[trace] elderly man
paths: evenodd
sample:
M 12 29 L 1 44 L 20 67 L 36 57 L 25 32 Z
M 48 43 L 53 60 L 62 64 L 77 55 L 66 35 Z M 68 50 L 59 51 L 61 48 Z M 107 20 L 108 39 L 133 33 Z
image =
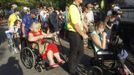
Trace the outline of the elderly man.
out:
M 37 22 L 38 21 L 36 17 L 37 15 L 37 10 L 36 9 L 32 9 L 30 13 L 31 14 L 27 14 L 23 17 L 22 22 L 22 33 L 23 37 L 27 37 L 28 33 L 30 29 L 30 27 L 33 22 Z
M 25 38 L 29 37 L 28 36 L 28 32 L 30 31 L 30 27 L 33 22 L 37 22 L 38 21 L 36 17 L 37 15 L 37 11 L 34 9 L 33 8 L 30 12 L 30 14 L 27 14 L 23 17 L 22 22 L 21 29 L 22 27 L 22 34 L 21 39 L 22 41 L 21 42 L 22 48 L 26 46 L 26 42 Z
M 69 18 L 67 26 L 68 33 L 68 37 L 70 45 L 70 49 L 68 65 L 70 74 L 73 75 L 78 75 L 76 71 L 76 69 L 80 61 L 83 54 L 84 49 L 83 44 L 83 39 L 85 39 L 89 37 L 85 34 L 87 33 L 84 33 L 83 29 L 84 29 L 82 22 L 82 14 L 80 5 L 82 2 L 82 0 L 74 0 L 74 2 L 69 6 L 69 10 L 68 14 L 69 14 L 68 18 Z

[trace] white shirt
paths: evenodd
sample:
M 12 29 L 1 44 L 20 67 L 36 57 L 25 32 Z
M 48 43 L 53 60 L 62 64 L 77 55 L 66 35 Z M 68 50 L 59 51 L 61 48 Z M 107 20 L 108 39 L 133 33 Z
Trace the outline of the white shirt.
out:
M 112 10 L 110 10 L 107 12 L 107 16 L 111 16 L 112 14 Z
M 94 22 L 94 16 L 93 11 L 90 11 L 86 14 L 88 23 L 93 22 Z
M 10 29 L 4 32 L 8 33 L 17 33 L 17 32 L 19 28 L 16 26 L 14 26 L 10 28 Z
M 44 21 L 46 17 L 45 11 L 43 10 L 40 11 L 41 20 Z

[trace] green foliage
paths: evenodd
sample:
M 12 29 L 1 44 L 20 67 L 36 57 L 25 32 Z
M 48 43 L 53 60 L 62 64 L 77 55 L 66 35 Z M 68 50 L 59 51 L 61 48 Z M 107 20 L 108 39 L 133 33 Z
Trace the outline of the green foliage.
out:
M 61 7 L 65 7 L 67 5 L 71 4 L 73 0 L 0 0 L 0 3 L 3 8 L 10 9 L 11 8 L 11 4 L 15 3 L 16 4 L 17 4 L 20 9 L 24 6 L 37 7 L 42 6 L 40 5 L 52 6 Z

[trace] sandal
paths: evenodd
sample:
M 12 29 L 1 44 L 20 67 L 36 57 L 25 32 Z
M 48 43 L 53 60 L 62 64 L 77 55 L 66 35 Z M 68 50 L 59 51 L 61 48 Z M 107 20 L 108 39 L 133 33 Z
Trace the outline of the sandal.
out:
M 62 60 L 57 63 L 59 64 L 64 64 L 65 62 L 66 61 Z
M 60 66 L 57 64 L 52 64 L 54 65 L 49 65 L 50 68 L 56 68 Z

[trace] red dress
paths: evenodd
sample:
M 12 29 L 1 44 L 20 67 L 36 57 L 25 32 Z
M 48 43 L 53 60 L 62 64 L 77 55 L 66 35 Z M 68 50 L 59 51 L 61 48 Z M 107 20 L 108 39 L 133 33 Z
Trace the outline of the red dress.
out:
M 57 45 L 53 43 L 49 43 L 46 48 L 45 52 L 42 54 L 41 55 L 43 59 L 46 59 L 47 57 L 48 50 L 49 52 L 50 50 L 54 53 L 60 52 L 59 51 Z M 30 31 L 29 33 L 33 34 L 34 37 L 38 36 L 43 35 L 42 33 L 44 32 L 41 30 L 40 29 L 38 34 L 35 32 Z M 37 41 L 38 42 L 41 44 L 45 44 L 45 39 L 42 39 Z

